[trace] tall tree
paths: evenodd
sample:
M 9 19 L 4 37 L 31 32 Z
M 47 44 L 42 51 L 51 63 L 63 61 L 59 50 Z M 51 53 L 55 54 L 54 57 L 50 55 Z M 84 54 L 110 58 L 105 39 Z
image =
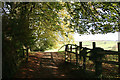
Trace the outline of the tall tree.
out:
M 2 37 L 3 45 L 2 43 L 3 59 L 3 72 L 4 78 L 13 72 L 17 62 L 18 62 L 18 57 L 20 57 L 18 53 L 22 53 L 20 49 L 21 48 L 22 48 L 24 44 L 27 48 L 27 46 L 34 47 L 34 44 L 38 49 L 45 50 L 49 48 L 50 48 L 58 42 L 56 41 L 68 41 L 73 38 L 70 36 L 70 32 L 72 35 L 74 30 L 75 33 L 76 31 L 81 34 L 88 33 L 96 34 L 97 33 L 105 33 L 118 31 L 120 28 L 120 20 L 119 22 L 120 16 L 120 3 L 111 3 L 95 2 L 97 3 L 91 2 L 67 2 L 63 3 L 57 2 L 37 2 L 39 3 L 31 2 L 5 2 L 2 7 L 3 11 L 2 16 L 2 31 L 3 29 Z
M 35 46 L 39 49 L 41 50 L 42 48 L 42 51 L 44 46 L 44 50 L 47 49 L 51 48 L 53 46 L 57 46 L 53 44 L 56 44 L 61 41 L 61 39 L 64 41 L 63 39 L 64 38 L 59 38 L 64 36 L 67 34 L 65 34 L 67 31 L 68 30 L 62 27 L 66 25 L 62 25 L 61 27 L 61 23 L 64 23 L 59 19 L 63 17 L 59 16 L 62 14 L 59 14 L 64 12 L 59 11 L 63 8 L 62 4 L 63 5 L 62 3 L 58 3 L 54 2 L 55 3 L 44 2 L 46 3 L 33 3 L 37 6 L 34 6 L 34 11 L 32 12 L 33 13 L 31 14 L 35 16 L 31 16 L 30 21 L 31 19 L 31 23 L 30 24 L 32 29 L 34 29 L 34 36 L 36 36 L 35 42 L 36 40 L 36 45 L 33 46 L 34 49 L 35 47 Z M 46 42 L 47 40 L 48 44 L 46 46 Z M 71 37 L 66 37 L 69 38 Z
M 70 28 L 74 28 L 75 30 L 76 31 L 81 34 L 88 33 L 96 34 L 99 33 L 103 33 L 101 34 L 112 32 L 118 31 L 119 27 L 118 27 L 120 20 L 119 22 L 120 16 L 120 3 L 118 2 L 112 2 L 114 3 L 110 2 L 75 2 L 69 3 L 71 2 L 66 2 L 65 5 L 67 7 L 67 11 L 69 12 L 71 19 L 67 19 L 69 22 L 70 20 Z

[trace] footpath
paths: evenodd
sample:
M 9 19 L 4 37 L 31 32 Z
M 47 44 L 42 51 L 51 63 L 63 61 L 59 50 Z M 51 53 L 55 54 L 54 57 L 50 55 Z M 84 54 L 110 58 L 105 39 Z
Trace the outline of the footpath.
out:
M 69 63 L 65 63 L 63 59 L 64 56 L 61 56 L 59 53 L 55 52 L 38 52 L 34 53 L 34 55 L 30 54 L 29 53 L 29 57 L 28 62 L 24 62 L 20 67 L 14 76 L 14 78 L 88 78 L 93 77 L 92 74 L 94 73 L 89 72 L 87 73 L 83 71 L 83 70 L 79 68 L 79 69 L 75 66 L 74 65 Z

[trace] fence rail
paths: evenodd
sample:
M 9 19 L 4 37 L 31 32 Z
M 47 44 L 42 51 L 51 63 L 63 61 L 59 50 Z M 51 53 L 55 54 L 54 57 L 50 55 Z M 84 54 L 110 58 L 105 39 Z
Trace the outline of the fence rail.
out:
M 76 65 L 80 64 L 78 63 L 81 59 L 82 58 L 83 58 L 82 63 L 83 61 L 83 68 L 86 69 L 86 58 L 90 58 L 88 59 L 93 61 L 95 65 L 95 69 L 96 75 L 100 75 L 102 72 L 101 73 L 102 69 L 101 71 L 102 67 L 102 63 L 105 63 L 117 65 L 119 66 L 118 69 L 118 73 L 120 74 L 120 42 L 118 42 L 117 46 L 118 44 L 118 51 L 104 50 L 104 49 L 100 47 L 96 47 L 96 43 L 95 42 L 91 43 L 93 44 L 93 49 L 85 47 L 82 46 L 82 42 L 79 42 L 79 46 L 75 44 L 69 44 L 65 45 L 65 61 L 69 61 L 68 60 L 69 57 L 71 63 L 71 58 L 72 60 L 71 55 L 71 54 L 75 54 L 76 58 Z M 103 56 L 107 56 L 105 55 L 110 55 L 114 56 L 117 55 L 118 61 L 112 61 L 102 60 Z M 68 56 L 69 54 L 70 56 Z

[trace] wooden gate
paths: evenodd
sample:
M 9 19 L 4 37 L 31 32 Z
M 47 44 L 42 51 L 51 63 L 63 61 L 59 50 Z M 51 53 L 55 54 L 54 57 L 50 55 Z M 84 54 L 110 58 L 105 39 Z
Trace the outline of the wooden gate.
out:
M 116 65 L 118 65 L 118 72 L 120 75 L 120 42 L 118 42 L 118 51 L 104 50 L 104 49 L 100 47 L 96 47 L 96 43 L 94 41 L 92 44 L 93 49 L 92 47 L 92 49 L 85 47 L 82 46 L 82 42 L 79 42 L 79 46 L 75 44 L 69 44 L 65 45 L 65 61 L 73 63 L 75 63 L 75 65 L 79 67 L 80 66 L 82 65 L 83 69 L 86 70 L 86 61 L 88 60 L 93 62 L 95 66 L 95 72 L 96 76 L 100 76 L 102 73 L 102 64 L 105 63 Z M 106 56 L 108 57 L 109 55 L 113 55 L 111 56 L 117 58 L 113 60 L 113 61 L 106 58 Z M 72 56 L 74 53 L 75 57 Z

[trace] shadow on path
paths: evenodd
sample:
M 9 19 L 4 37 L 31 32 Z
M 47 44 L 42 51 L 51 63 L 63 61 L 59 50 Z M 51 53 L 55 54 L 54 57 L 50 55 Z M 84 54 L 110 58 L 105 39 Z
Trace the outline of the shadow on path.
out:
M 87 78 L 91 77 L 91 74 L 94 74 L 89 72 L 90 75 L 86 74 L 81 68 L 78 69 L 77 67 L 72 64 L 68 63 L 65 63 L 63 59 L 62 60 L 63 56 L 62 56 L 58 53 L 56 52 L 39 52 L 34 55 L 29 55 L 29 59 L 28 62 L 24 62 L 20 67 L 18 71 L 16 73 L 14 77 L 15 78 Z

